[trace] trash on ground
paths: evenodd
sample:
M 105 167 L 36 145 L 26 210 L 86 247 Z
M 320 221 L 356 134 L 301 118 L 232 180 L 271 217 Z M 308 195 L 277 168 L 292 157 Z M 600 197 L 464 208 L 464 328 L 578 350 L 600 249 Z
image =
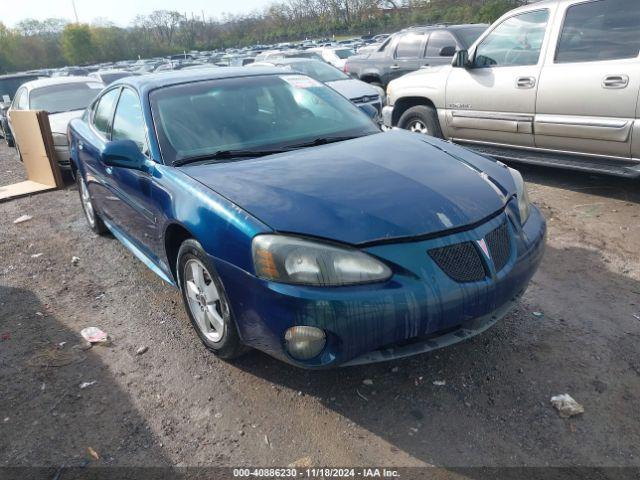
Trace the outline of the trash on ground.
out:
M 563 394 L 551 397 L 551 402 L 553 406 L 557 409 L 561 417 L 566 418 L 580 414 L 584 413 L 584 407 L 575 400 L 568 394 Z
M 540 318 L 544 317 L 544 313 L 543 312 L 535 311 L 534 310 L 533 315 L 536 317 Z
M 108 342 L 108 335 L 103 331 L 96 327 L 88 327 L 81 330 L 81 334 L 84 339 L 91 343 L 104 343 Z
M 370 386 L 374 384 L 373 380 L 369 379 L 365 379 L 361 382 L 365 385 Z
M 11 338 L 11 333 L 9 332 L 4 332 L 0 334 L 0 340 L 5 341 L 10 340 Z
M 32 218 L 31 216 L 27 215 L 22 215 L 13 221 L 14 224 L 18 224 L 26 222 L 31 220 Z
M 32 253 L 31 258 L 38 258 L 44 254 L 42 253 L 35 253 L 37 254 L 33 254 Z
M 99 460 L 100 458 L 100 457 L 96 451 L 91 447 L 87 447 L 87 451 L 90 456 L 96 460 Z
M 435 380 L 431 383 L 436 386 L 444 386 L 446 385 L 446 381 L 444 380 Z
M 88 382 L 82 382 L 79 386 L 80 389 L 85 389 L 91 386 L 96 384 L 98 382 L 95 380 Z
M 311 457 L 307 456 L 300 458 L 293 462 L 288 465 L 288 468 L 310 468 L 314 465 L 313 464 Z
M 147 352 L 148 350 L 148 346 L 142 346 L 136 350 L 136 355 L 141 355 Z
M 73 256 L 71 260 L 71 264 L 74 266 L 77 266 L 79 264 L 80 258 L 76 256 Z

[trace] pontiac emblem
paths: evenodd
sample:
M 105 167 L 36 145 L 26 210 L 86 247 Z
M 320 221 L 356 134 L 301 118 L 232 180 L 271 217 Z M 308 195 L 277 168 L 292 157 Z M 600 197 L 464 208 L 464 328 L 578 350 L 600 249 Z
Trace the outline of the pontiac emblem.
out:
M 484 254 L 486 258 L 490 258 L 490 255 L 489 250 L 484 238 L 476 241 L 479 246 Z

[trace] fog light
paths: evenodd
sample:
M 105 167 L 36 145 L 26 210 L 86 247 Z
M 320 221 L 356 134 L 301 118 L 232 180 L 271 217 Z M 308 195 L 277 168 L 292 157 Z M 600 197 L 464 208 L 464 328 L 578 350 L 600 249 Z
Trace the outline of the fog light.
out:
M 296 326 L 288 329 L 285 334 L 285 341 L 286 349 L 293 358 L 301 360 L 305 360 L 310 359 L 318 355 L 324 347 L 326 343 L 326 336 L 323 330 L 315 327 L 307 326 Z

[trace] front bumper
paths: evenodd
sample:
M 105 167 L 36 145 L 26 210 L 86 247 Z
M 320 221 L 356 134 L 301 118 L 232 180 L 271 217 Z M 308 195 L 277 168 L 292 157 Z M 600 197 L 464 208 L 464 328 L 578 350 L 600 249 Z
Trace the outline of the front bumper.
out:
M 395 274 L 386 282 L 368 285 L 326 288 L 289 285 L 264 281 L 219 260 L 214 259 L 227 290 L 242 340 L 247 344 L 282 360 L 304 368 L 323 368 L 341 365 L 352 365 L 375 362 L 417 354 L 456 343 L 481 333 L 506 314 L 526 288 L 543 256 L 546 225 L 538 209 L 532 206 L 530 216 L 523 229 L 515 225 L 512 205 L 496 217 L 475 229 L 438 238 L 370 247 L 365 251 L 389 263 Z M 484 280 L 471 283 L 458 283 L 447 276 L 428 256 L 427 250 L 452 244 L 481 239 L 504 222 L 508 223 L 511 234 L 512 249 L 509 261 L 499 272 L 494 271 Z M 294 325 L 306 325 L 321 328 L 327 333 L 327 344 L 319 356 L 308 361 L 298 361 L 289 356 L 284 347 L 284 332 Z
M 70 153 L 68 145 L 55 145 L 54 147 L 56 159 L 61 169 L 67 170 L 71 169 Z

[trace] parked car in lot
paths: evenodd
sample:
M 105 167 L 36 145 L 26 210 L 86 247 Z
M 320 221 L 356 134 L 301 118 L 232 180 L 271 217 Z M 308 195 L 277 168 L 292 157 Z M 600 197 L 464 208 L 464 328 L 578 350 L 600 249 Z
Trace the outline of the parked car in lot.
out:
M 324 47 L 318 48 L 311 49 L 308 51 L 318 53 L 324 61 L 343 71 L 345 63 L 351 56 L 355 55 L 355 51 L 351 48 L 347 47 Z
M 494 23 L 470 50 L 459 52 L 453 65 L 419 71 L 394 81 L 387 88 L 389 106 L 384 109 L 385 124 L 450 139 L 496 158 L 625 176 L 640 177 L 640 106 L 638 102 L 640 91 L 640 3 L 635 0 L 552 0 L 536 3 L 511 11 Z
M 232 358 L 249 346 L 301 367 L 316 368 L 372 362 L 411 355 L 454 343 L 483 331 L 504 315 L 524 290 L 542 258 L 546 223 L 537 208 L 529 204 L 525 184 L 516 170 L 443 141 L 399 131 L 384 133 L 348 100 L 311 77 L 279 69 L 223 68 L 125 78 L 105 89 L 83 116 L 70 122 L 71 153 L 82 204 L 90 227 L 98 233 L 108 229 L 164 280 L 180 288 L 189 317 L 204 344 L 223 358 Z
M 374 51 L 361 55 L 350 57 L 344 67 L 344 71 L 354 77 L 366 82 L 385 87 L 392 80 L 413 71 L 430 66 L 437 65 L 450 64 L 453 56 L 457 50 L 468 48 L 485 30 L 488 25 L 480 24 L 464 25 L 412 27 L 401 31 L 391 36 Z
M 318 60 L 302 58 L 284 58 L 260 62 L 252 64 L 251 67 L 256 67 L 275 66 L 302 73 L 311 77 L 316 80 L 325 84 L 350 100 L 358 106 L 365 105 L 369 105 L 374 108 L 380 114 L 385 94 L 383 90 L 370 85 L 364 82 L 351 78 L 336 68 L 322 61 Z
M 105 85 L 90 77 L 75 77 L 60 77 L 43 79 L 27 82 L 18 89 L 8 112 L 8 124 L 13 136 L 10 117 L 12 111 L 21 110 L 43 110 L 48 112 L 50 125 L 57 159 L 61 168 L 66 169 L 70 168 L 70 158 L 67 137 L 67 127 L 70 120 L 81 116 L 86 108 L 102 89 Z
M 36 74 L 14 74 L 10 75 L 4 75 L 0 76 L 0 133 L 9 147 L 14 147 L 14 140 L 8 125 L 8 120 L 6 114 L 11 104 L 11 102 L 16 92 L 21 85 L 27 82 L 40 78 L 40 76 Z
M 93 78 L 102 83 L 106 86 L 110 84 L 119 79 L 124 78 L 128 76 L 135 76 L 140 75 L 140 73 L 123 70 L 99 70 L 96 72 L 90 73 L 89 77 Z

